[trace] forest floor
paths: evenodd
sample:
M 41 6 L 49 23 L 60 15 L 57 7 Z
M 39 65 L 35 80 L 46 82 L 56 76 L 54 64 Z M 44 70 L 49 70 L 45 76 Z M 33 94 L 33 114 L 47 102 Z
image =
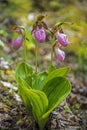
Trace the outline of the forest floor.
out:
M 15 14 L 20 15 L 19 19 L 24 20 L 24 26 L 25 24 L 25 17 L 23 17 L 24 9 L 23 10 L 23 14 L 22 12 L 18 14 L 18 10 L 13 11 L 14 7 L 13 2 L 10 8 L 8 8 L 8 4 L 7 6 L 2 6 L 1 13 L 0 22 L 0 76 L 0 130 L 39 130 L 38 126 L 35 121 L 31 116 L 29 116 L 27 111 L 23 103 L 18 95 L 17 85 L 15 81 L 14 74 L 16 65 L 22 60 L 23 60 L 22 53 L 18 51 L 16 52 L 12 50 L 11 45 L 12 35 L 13 37 L 12 32 L 9 31 L 9 26 L 17 24 L 19 25 L 20 24 L 15 17 Z M 76 44 L 74 44 L 74 48 L 75 50 L 72 56 L 70 57 L 71 54 L 67 55 L 67 56 L 64 61 L 63 66 L 70 66 L 71 70 L 71 71 L 68 75 L 68 79 L 69 79 L 72 85 L 72 90 L 69 96 L 52 112 L 46 125 L 45 130 L 87 130 L 87 73 L 82 72 L 77 68 L 77 75 L 74 71 L 74 67 L 75 68 L 80 66 L 78 62 L 77 57 L 75 57 L 75 51 L 79 51 L 78 45 L 77 47 L 78 50 L 76 50 Z M 58 9 L 59 14 L 56 15 L 56 12 L 54 12 L 49 20 L 51 19 L 50 24 L 55 23 L 55 21 L 59 20 L 60 21 L 66 21 L 69 17 L 69 21 L 71 21 L 75 23 L 72 28 L 71 35 L 75 35 L 72 39 L 72 43 L 80 43 L 80 41 L 85 41 L 84 43 L 87 43 L 87 40 L 82 40 L 85 39 L 87 34 L 86 31 L 87 26 L 86 21 L 87 23 L 87 6 L 86 8 L 87 3 L 83 2 L 83 5 L 81 1 L 81 3 L 76 2 L 76 6 L 71 4 L 71 6 L 64 9 L 60 12 Z M 42 49 L 38 49 L 40 53 L 42 56 L 39 63 L 39 67 L 41 70 L 46 69 L 49 63 L 49 57 L 50 57 L 48 52 L 50 52 L 48 43 L 47 45 L 46 43 L 46 47 Z M 35 60 L 33 51 L 30 52 L 32 53 L 28 55 L 29 62 L 33 67 L 34 65 L 34 60 Z M 86 50 L 86 46 L 83 44 L 83 52 L 87 52 Z M 56 66 L 61 66 L 62 64 L 56 63 L 55 62 Z M 15 3 L 17 9 L 20 9 L 19 8 L 19 3 L 18 6 Z M 80 49 L 82 52 L 81 44 L 78 44 L 80 45 Z M 16 12 L 17 13 L 9 14 L 13 12 L 16 11 Z M 70 33 L 70 31 L 66 30 L 66 32 Z M 84 65 L 86 66 L 86 63 L 82 63 Z M 8 14 L 9 9 L 12 9 L 10 11 Z M 3 43 L 1 41 L 2 41 L 6 44 L 1 44 Z M 81 19 L 80 21 L 79 23 L 79 19 Z M 31 54 L 31 58 L 29 57 Z M 23 6 L 24 8 L 24 3 Z M 48 4 L 47 7 L 48 9 Z M 47 62 L 44 61 L 46 60 Z
M 73 73 L 69 73 L 68 77 L 72 85 L 72 91 L 65 101 L 64 101 L 52 112 L 46 125 L 45 130 L 87 130 L 87 83 L 85 77 L 84 79 L 84 75 L 79 75 L 79 77 L 77 79 Z M 10 70 L 6 69 L 6 67 L 9 68 L 9 64 L 8 62 L 1 59 L 0 62 L 3 63 L 3 69 L 5 66 L 5 68 L 1 74 L 2 76 L 0 83 L 0 130 L 38 130 L 38 127 L 34 119 L 28 115 L 28 113 L 19 96 L 18 97 L 17 89 L 18 88 L 13 85 L 12 81 L 8 81 L 8 77 L 9 72 L 11 74 Z

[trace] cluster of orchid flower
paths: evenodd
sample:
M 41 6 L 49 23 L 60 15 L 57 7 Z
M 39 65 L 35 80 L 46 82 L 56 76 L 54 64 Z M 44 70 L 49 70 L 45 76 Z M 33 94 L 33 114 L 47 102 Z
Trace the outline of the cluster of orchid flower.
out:
M 34 25 L 32 31 L 32 35 L 33 33 L 34 38 L 38 43 L 42 43 L 46 41 L 46 31 L 50 33 L 51 40 L 56 43 L 52 43 L 53 45 L 53 51 L 55 51 L 56 56 L 58 59 L 58 60 L 62 62 L 65 58 L 65 52 L 62 50 L 61 49 L 62 46 L 65 47 L 69 44 L 67 35 L 65 34 L 64 33 L 61 27 L 62 24 L 65 24 L 63 23 L 59 23 L 59 24 L 54 26 L 54 27 L 50 29 L 50 27 L 49 29 L 47 25 L 43 20 L 42 22 L 43 18 L 42 18 L 39 20 L 38 18 Z M 20 35 L 14 39 L 13 39 L 12 43 L 12 47 L 16 50 L 17 50 L 22 46 L 24 38 L 23 39 L 23 34 L 21 29 L 20 28 L 16 28 L 16 29 L 15 31 Z M 52 40 L 53 38 L 54 40 L 54 41 Z
M 65 48 L 68 44 L 68 38 L 66 34 L 62 33 L 57 33 L 56 39 L 57 37 L 57 42 L 58 48 L 56 49 L 55 50 L 56 55 L 59 61 L 63 61 L 65 58 L 65 52 L 60 49 L 59 47 L 64 46 Z M 44 28 L 40 28 L 42 29 L 38 29 L 34 30 L 34 36 L 36 40 L 40 43 L 45 42 L 46 38 L 46 34 L 44 30 Z

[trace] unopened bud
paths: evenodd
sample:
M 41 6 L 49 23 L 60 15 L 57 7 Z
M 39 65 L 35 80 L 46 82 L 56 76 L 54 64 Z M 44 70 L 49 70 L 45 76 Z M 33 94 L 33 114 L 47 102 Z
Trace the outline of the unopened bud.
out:
M 65 52 L 58 48 L 57 50 L 56 48 L 56 55 L 59 61 L 62 61 L 60 62 L 64 61 L 65 57 Z
M 13 49 L 17 50 L 21 47 L 23 42 L 23 38 L 20 36 L 16 37 L 14 40 L 13 38 L 12 45 Z

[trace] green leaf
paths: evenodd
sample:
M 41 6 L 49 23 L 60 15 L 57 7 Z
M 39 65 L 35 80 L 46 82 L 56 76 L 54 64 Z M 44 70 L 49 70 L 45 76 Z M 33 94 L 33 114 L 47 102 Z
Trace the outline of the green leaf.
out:
M 21 81 L 23 85 L 24 86 L 25 86 L 29 89 L 31 89 L 30 85 L 28 83 L 25 79 L 19 78 L 18 83 L 19 85 Z
M 35 47 L 34 40 L 30 30 L 28 28 L 24 28 L 26 40 L 25 39 L 25 44 L 28 49 L 36 48 Z
M 18 83 L 20 81 L 17 79 L 21 78 L 24 79 L 27 83 L 28 84 L 32 87 L 32 78 L 31 77 L 33 72 L 33 68 L 28 64 L 23 62 L 19 64 L 18 63 L 18 67 L 17 65 L 15 76 Z
M 67 75 L 67 74 L 70 70 L 70 68 L 68 67 L 62 67 L 64 68 L 55 69 L 54 71 L 50 72 L 46 78 L 43 82 L 41 86 L 41 89 L 43 89 L 43 87 L 47 82 L 56 77 L 60 77 L 61 76 L 62 77 Z
M 16 69 L 16 73 L 15 74 L 17 80 L 19 78 L 17 77 L 25 78 L 30 75 L 32 75 L 33 71 L 33 68 L 28 64 L 24 62 L 23 62 L 19 64 L 18 65 Z
M 56 67 L 52 65 L 52 66 L 49 67 L 48 71 L 49 73 L 55 70 L 56 68 Z
M 33 36 L 32 38 L 31 32 L 28 28 L 24 28 L 26 38 L 31 42 L 33 41 Z
M 45 15 L 41 15 L 43 14 L 37 16 L 37 22 L 39 22 L 40 20 L 40 22 L 47 16 Z
M 24 30 L 25 36 L 24 44 L 26 45 L 27 49 L 30 49 L 35 48 L 34 40 L 30 30 L 29 29 L 29 28 L 23 26 L 19 26 L 20 28 Z
M 31 42 L 30 40 L 26 40 L 24 41 L 26 46 L 28 50 L 31 49 L 35 48 L 35 46 L 34 42 Z
M 44 81 L 48 74 L 47 72 L 41 72 L 43 73 L 39 73 L 38 76 L 38 90 L 41 90 L 41 86 L 43 81 Z
M 22 81 L 21 83 L 21 79 L 19 79 L 20 81 L 18 87 L 19 93 L 25 105 L 30 112 L 31 113 L 32 113 L 36 121 L 39 125 L 40 128 L 43 128 L 45 124 L 45 121 L 47 120 L 41 120 L 42 115 L 45 113 L 48 107 L 48 100 L 46 94 L 41 91 L 36 90 L 32 89 L 28 89 L 23 83 Z
M 29 93 L 27 96 L 26 91 L 26 90 L 30 90 L 27 88 L 30 87 L 26 85 L 26 81 L 25 83 L 24 80 L 20 78 L 17 80 L 19 81 L 18 84 L 18 92 L 20 96 L 24 103 L 24 104 L 26 107 L 28 111 L 31 116 L 33 115 L 32 112 L 32 107 L 29 97 L 28 99 Z
M 32 80 L 33 83 L 32 88 L 34 89 L 41 90 L 41 87 L 42 83 L 48 74 L 46 73 L 48 72 L 41 72 L 41 73 L 33 75 L 33 82 Z
M 18 87 L 19 93 L 25 105 L 29 111 L 30 114 L 34 116 L 35 119 L 39 126 L 40 130 L 42 130 L 43 129 L 46 122 L 48 118 L 50 113 L 65 99 L 70 92 L 71 90 L 71 86 L 68 80 L 64 77 L 61 76 L 66 76 L 67 72 L 68 74 L 69 69 L 68 67 L 57 69 L 56 69 L 49 73 L 49 75 L 45 72 L 40 73 L 36 75 L 33 74 L 33 70 L 32 67 L 27 64 L 23 62 L 24 63 L 19 64 L 16 70 L 16 76 L 18 83 Z M 31 87 L 33 83 L 34 87 L 32 90 Z M 35 78 L 37 78 L 37 83 L 35 82 Z M 35 90 L 35 89 L 39 89 L 40 90 Z M 36 84 L 38 86 L 35 86 Z M 33 77 L 36 76 L 38 77 Z M 43 91 L 38 91 L 41 90 Z M 31 81 L 32 83 L 31 85 Z
M 43 116 L 42 118 L 45 119 L 43 118 L 47 118 L 52 111 L 66 98 L 71 91 L 71 84 L 70 83 L 66 78 L 62 77 L 56 77 L 52 79 L 45 84 L 42 90 L 47 96 L 49 103 L 49 105 L 47 111 Z
M 46 122 L 46 117 L 45 120 L 43 119 L 42 118 L 43 115 L 46 111 L 48 107 L 48 100 L 46 95 L 44 95 L 46 94 L 38 90 L 33 90 L 32 88 L 30 98 L 32 105 L 32 109 L 33 115 L 36 121 L 39 125 L 40 128 L 43 128 Z

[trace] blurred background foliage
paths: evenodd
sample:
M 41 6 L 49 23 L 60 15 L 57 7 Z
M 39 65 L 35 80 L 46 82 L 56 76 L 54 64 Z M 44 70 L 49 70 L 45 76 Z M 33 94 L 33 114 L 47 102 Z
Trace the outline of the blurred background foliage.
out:
M 9 57 L 7 56 L 11 53 L 11 38 L 14 37 L 12 33 L 9 31 L 9 27 L 16 24 L 19 25 L 29 26 L 30 30 L 34 22 L 36 15 L 41 14 L 46 14 L 47 16 L 45 19 L 45 21 L 47 21 L 48 26 L 51 26 L 57 22 L 66 22 L 73 22 L 73 25 L 63 25 L 63 28 L 66 34 L 69 35 L 69 39 L 70 43 L 68 47 L 67 46 L 67 50 L 65 49 L 66 52 L 68 57 L 66 57 L 67 64 L 68 63 L 76 64 L 75 65 L 75 70 L 79 72 L 79 71 L 85 73 L 87 72 L 87 0 L 0 0 L 0 49 L 0 57 L 2 56 L 6 58 L 6 56 Z M 6 55 L 5 55 L 4 51 L 8 54 L 8 55 Z M 34 46 L 31 45 L 31 50 Z

